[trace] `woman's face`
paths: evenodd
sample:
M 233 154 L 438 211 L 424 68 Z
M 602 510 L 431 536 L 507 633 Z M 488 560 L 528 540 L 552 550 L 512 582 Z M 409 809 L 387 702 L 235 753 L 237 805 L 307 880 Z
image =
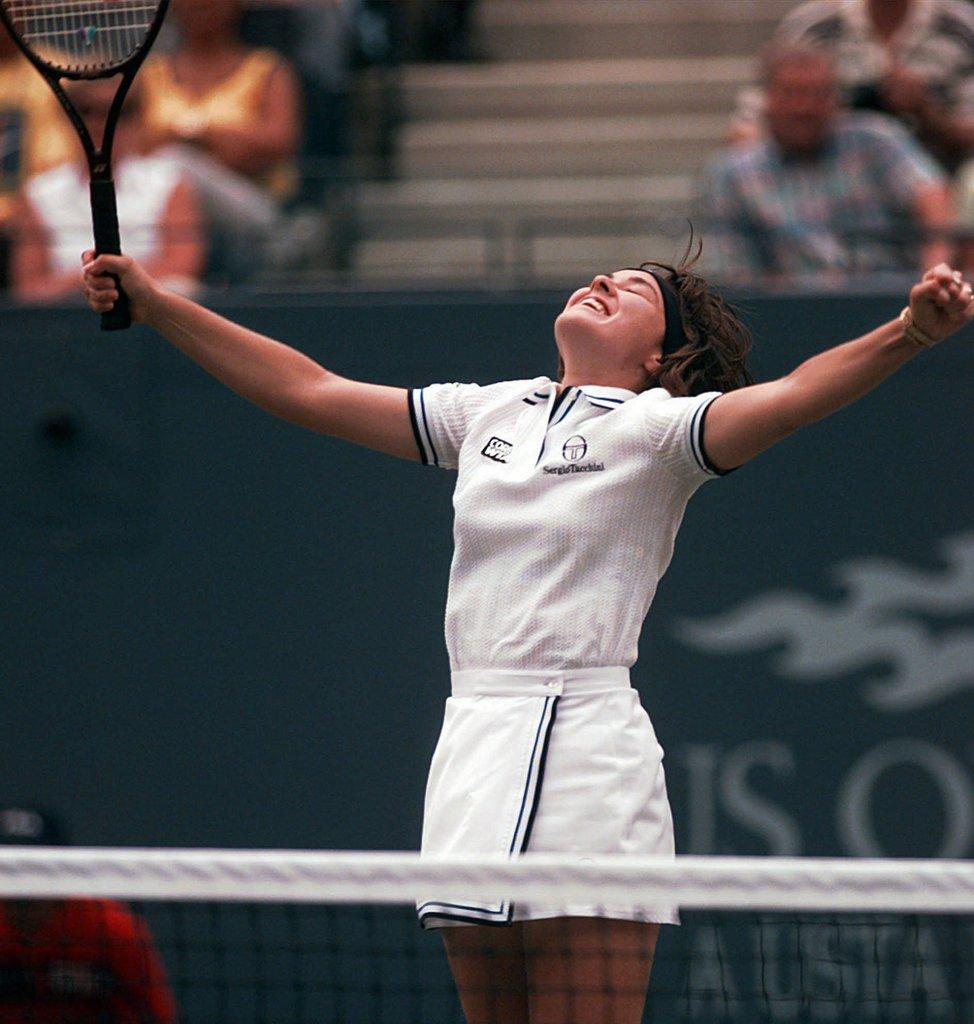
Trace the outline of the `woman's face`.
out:
M 638 391 L 644 384 L 647 372 L 655 366 L 661 354 L 665 323 L 663 303 L 659 285 L 651 273 L 644 270 L 626 269 L 598 276 L 589 285 L 574 292 L 555 322 L 556 343 L 566 368 L 566 376 L 579 383 L 610 383 L 625 381 L 616 385 Z
M 241 16 L 241 8 L 238 0 L 175 0 L 174 13 L 184 32 L 193 37 L 222 37 L 235 35 Z

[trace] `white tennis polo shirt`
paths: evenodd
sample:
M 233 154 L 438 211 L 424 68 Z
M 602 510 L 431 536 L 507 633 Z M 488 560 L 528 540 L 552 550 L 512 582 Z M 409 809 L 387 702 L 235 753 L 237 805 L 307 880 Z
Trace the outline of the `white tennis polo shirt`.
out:
M 459 471 L 454 495 L 455 543 L 446 610 L 446 639 L 452 669 L 559 669 L 633 665 L 642 624 L 670 559 L 688 499 L 703 481 L 719 474 L 707 463 L 701 441 L 706 412 L 718 392 L 683 399 L 658 388 L 641 393 L 600 386 L 570 387 L 561 392 L 549 377 L 488 385 L 436 384 L 408 393 L 412 424 L 424 463 Z

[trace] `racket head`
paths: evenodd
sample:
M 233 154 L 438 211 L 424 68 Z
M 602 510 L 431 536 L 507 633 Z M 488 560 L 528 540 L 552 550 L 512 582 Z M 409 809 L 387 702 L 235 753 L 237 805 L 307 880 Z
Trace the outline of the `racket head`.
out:
M 45 75 L 74 80 L 109 78 L 126 71 L 133 73 L 148 53 L 163 23 L 170 0 L 0 0 L 0 18 L 19 48 Z

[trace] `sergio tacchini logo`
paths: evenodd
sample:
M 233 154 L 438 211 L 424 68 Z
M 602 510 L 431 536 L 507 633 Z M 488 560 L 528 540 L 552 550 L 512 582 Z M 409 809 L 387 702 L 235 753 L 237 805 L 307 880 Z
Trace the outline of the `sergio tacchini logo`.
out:
M 567 439 L 562 450 L 562 454 L 565 460 L 572 463 L 580 461 L 586 455 L 588 448 L 586 440 L 580 435 L 575 435 Z
M 588 451 L 588 444 L 585 438 L 580 435 L 573 435 L 563 444 L 562 455 L 567 465 L 544 466 L 543 470 L 544 474 L 561 476 L 579 473 L 599 472 L 604 470 L 604 462 L 592 462 L 581 464 Z

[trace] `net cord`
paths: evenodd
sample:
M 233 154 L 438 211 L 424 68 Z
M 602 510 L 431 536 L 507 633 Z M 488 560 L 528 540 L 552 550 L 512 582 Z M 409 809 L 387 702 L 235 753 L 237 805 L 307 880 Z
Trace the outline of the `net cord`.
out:
M 608 905 L 621 901 L 678 903 L 682 908 L 840 912 L 849 911 L 951 913 L 974 913 L 974 862 L 938 860 L 854 859 L 677 856 L 676 860 L 622 856 L 570 857 L 528 853 L 514 860 L 492 857 L 433 860 L 411 853 L 181 850 L 172 849 L 24 848 L 0 848 L 0 898 L 50 898 L 76 896 L 147 900 L 325 903 L 409 903 L 432 892 L 444 897 L 452 892 L 468 899 L 524 899 Z

